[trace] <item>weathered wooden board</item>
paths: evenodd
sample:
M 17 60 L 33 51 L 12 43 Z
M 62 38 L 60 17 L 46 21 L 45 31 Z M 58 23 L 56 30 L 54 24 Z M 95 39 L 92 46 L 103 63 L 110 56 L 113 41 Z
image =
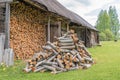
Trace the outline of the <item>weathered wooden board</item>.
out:
M 14 63 L 14 54 L 13 49 L 12 49 L 8 48 L 10 49 L 5 49 L 3 61 L 6 65 L 7 66 L 12 66 Z
M 14 0 L 0 0 L 0 3 L 8 2 L 12 2 Z
M 5 35 L 1 33 L 0 34 L 0 63 L 4 62 L 3 61 L 4 48 L 5 40 Z

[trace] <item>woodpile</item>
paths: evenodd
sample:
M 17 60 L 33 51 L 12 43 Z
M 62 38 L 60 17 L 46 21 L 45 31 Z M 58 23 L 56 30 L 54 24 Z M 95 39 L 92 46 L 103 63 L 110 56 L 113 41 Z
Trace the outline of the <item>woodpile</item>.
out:
M 51 42 L 48 41 L 45 46 L 42 47 L 43 49 L 44 50 L 38 53 L 35 53 L 32 59 L 28 61 L 26 67 L 24 69 L 25 72 L 31 72 L 31 71 L 35 72 L 39 72 L 39 71 L 41 72 L 48 71 L 48 70 L 52 72 L 50 73 L 56 74 L 58 73 L 67 71 L 77 69 L 83 68 L 87 68 L 91 67 L 91 66 L 93 63 L 93 59 L 92 59 L 90 54 L 85 47 L 81 41 L 79 41 L 77 36 L 74 32 L 74 31 L 70 30 L 72 31 L 70 31 L 63 36 L 58 38 L 56 38 L 56 42 L 51 43 Z
M 32 58 L 33 54 L 36 52 L 40 51 L 42 49 L 42 45 L 45 45 L 46 39 L 46 29 L 45 25 L 42 24 L 42 20 L 43 22 L 45 18 L 45 14 L 38 9 L 35 8 L 29 5 L 22 2 L 20 2 L 16 4 L 11 4 L 11 16 L 10 20 L 11 24 L 10 31 L 10 47 L 14 50 L 15 54 L 15 59 L 28 59 Z

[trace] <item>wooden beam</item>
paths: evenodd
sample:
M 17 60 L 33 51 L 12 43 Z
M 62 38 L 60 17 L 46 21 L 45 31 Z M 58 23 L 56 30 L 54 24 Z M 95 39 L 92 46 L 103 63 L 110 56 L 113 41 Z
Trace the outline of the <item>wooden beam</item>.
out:
M 61 35 L 61 21 L 58 21 L 58 34 L 60 38 Z
M 70 28 L 69 23 L 67 23 L 67 32 L 68 32 Z
M 9 48 L 10 38 L 10 4 L 8 3 L 6 3 L 6 11 L 5 15 L 6 13 L 5 18 L 5 31 L 6 37 L 5 44 L 5 48 Z
M 0 33 L 0 65 L 3 61 L 4 48 L 5 39 L 5 35 L 2 33 Z
M 23 0 L 26 2 L 36 7 L 45 11 L 47 11 L 47 9 L 43 6 L 36 2 L 32 0 Z
M 84 40 L 85 43 L 86 48 L 87 46 L 87 28 L 85 28 L 85 40 L 84 38 L 85 42 Z
M 48 41 L 50 41 L 50 21 L 51 21 L 49 16 L 48 23 L 48 30 L 47 28 L 48 32 Z
M 13 0 L 0 0 L 0 3 L 9 2 L 7 3 L 12 2 L 13 2 Z

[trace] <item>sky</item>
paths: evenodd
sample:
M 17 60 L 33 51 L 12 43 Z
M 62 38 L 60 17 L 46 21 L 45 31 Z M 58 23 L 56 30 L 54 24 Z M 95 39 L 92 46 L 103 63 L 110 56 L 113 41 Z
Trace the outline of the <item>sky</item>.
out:
M 103 9 L 104 10 L 108 10 L 109 8 L 109 6 L 115 6 L 119 17 L 118 17 L 120 21 L 120 0 L 58 0 L 60 3 L 68 9 L 76 13 L 82 17 L 87 21 L 94 26 L 95 26 L 99 12 Z

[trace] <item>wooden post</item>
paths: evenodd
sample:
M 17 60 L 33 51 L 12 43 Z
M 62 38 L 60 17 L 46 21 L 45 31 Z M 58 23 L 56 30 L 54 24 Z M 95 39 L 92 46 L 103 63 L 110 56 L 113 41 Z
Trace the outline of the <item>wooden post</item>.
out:
M 61 21 L 58 21 L 58 34 L 60 38 L 61 35 Z
M 85 45 L 87 48 L 87 28 L 85 26 Z
M 5 39 L 5 35 L 1 33 L 0 36 L 0 65 L 3 61 L 3 59 L 4 49 Z
M 67 23 L 67 33 L 69 30 L 69 23 Z
M 6 13 L 5 18 L 5 32 L 6 36 L 5 43 L 5 48 L 9 48 L 10 38 L 10 4 L 8 3 L 6 3 L 6 11 L 5 15 Z
M 48 41 L 50 41 L 50 18 L 49 16 L 48 23 Z
M 10 49 L 5 49 L 3 61 L 6 65 L 7 66 L 12 66 L 14 63 L 14 54 L 13 49 L 12 49 L 8 48 Z

